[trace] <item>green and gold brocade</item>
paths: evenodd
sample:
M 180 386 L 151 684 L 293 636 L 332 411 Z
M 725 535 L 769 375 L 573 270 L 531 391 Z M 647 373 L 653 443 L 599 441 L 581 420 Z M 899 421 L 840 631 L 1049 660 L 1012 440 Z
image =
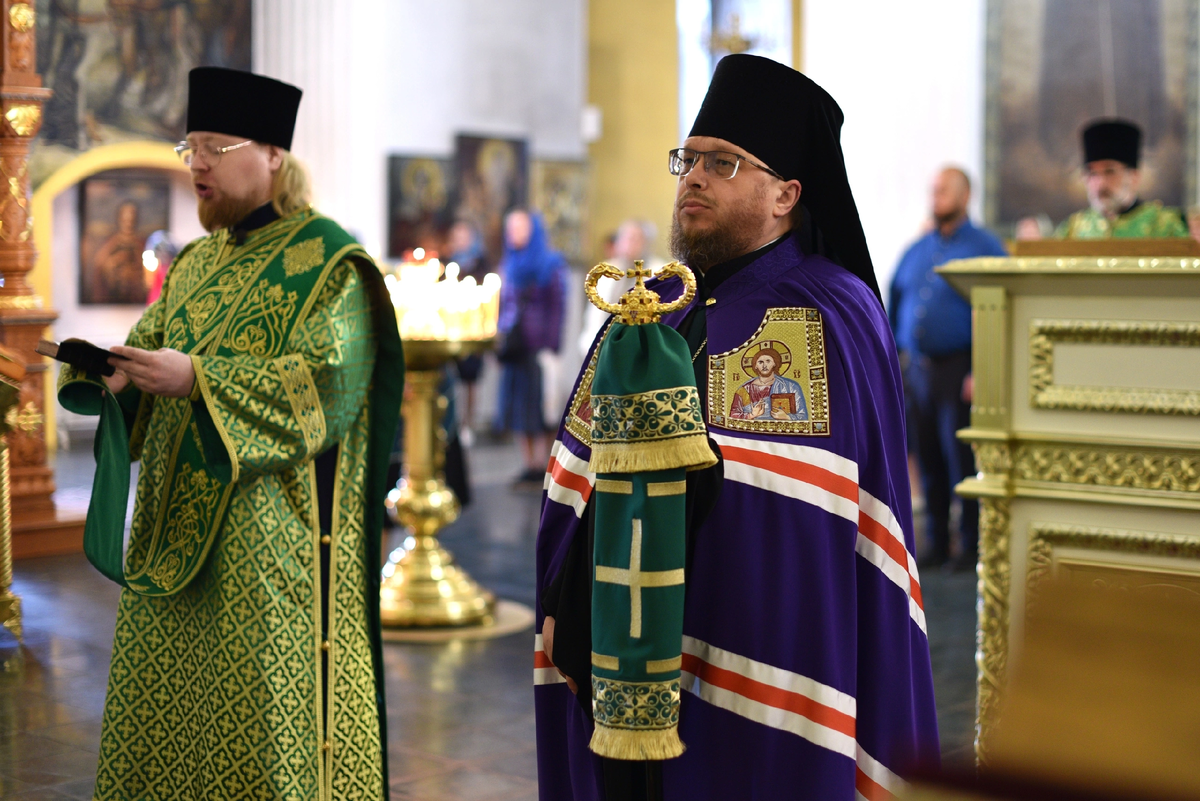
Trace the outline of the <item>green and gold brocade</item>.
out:
M 154 397 L 130 388 L 119 397 L 129 411 L 129 454 L 141 463 L 107 694 L 95 795 L 101 801 L 204 798 L 377 799 L 385 797 L 377 586 L 383 459 L 378 450 L 396 426 L 403 365 L 394 318 L 380 300 L 381 280 L 370 259 L 336 223 L 307 210 L 267 224 L 238 244 L 223 230 L 185 247 L 168 274 L 161 297 L 136 324 L 126 344 L 147 349 L 174 348 L 192 356 L 200 399 Z M 316 475 L 313 458 L 339 444 L 333 499 L 328 588 L 322 588 Z M 328 592 L 328 647 L 322 637 L 322 592 Z M 328 653 L 328 687 L 322 683 L 322 653 Z
M 1060 225 L 1056 232 L 1056 238 L 1075 239 L 1139 238 L 1162 238 L 1187 237 L 1189 232 L 1178 210 L 1164 206 L 1159 200 L 1138 203 L 1134 208 L 1110 221 L 1106 216 L 1092 209 L 1088 209 L 1074 213 Z
M 626 760 L 663 760 L 681 755 L 685 747 L 678 737 L 686 549 L 686 470 L 714 465 L 686 342 L 675 330 L 656 322 L 631 326 L 613 322 L 599 349 L 591 394 L 592 425 L 590 470 L 596 473 L 592 598 L 592 672 L 594 732 L 589 747 L 603 757 Z

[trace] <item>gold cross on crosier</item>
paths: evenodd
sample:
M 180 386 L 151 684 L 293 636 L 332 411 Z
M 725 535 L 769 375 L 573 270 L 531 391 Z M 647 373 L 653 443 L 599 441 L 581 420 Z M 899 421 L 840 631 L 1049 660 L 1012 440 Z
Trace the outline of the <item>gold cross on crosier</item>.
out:
M 634 518 L 632 522 L 632 540 L 630 556 L 629 569 L 625 569 L 596 565 L 596 581 L 621 585 L 629 587 L 631 601 L 630 638 L 640 638 L 642 626 L 642 603 L 641 590 L 644 588 L 680 585 L 684 584 L 684 572 L 682 568 L 664 571 L 641 571 L 642 538 L 642 520 Z

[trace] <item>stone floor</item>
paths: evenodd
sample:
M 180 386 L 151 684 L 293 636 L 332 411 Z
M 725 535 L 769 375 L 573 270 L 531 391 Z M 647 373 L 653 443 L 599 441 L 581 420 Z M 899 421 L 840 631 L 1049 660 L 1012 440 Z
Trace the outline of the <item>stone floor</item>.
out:
M 492 640 L 428 645 L 385 645 L 392 799 L 486 799 L 495 801 L 537 798 L 531 675 L 532 632 Z M 78 555 L 21 561 L 16 566 L 15 589 L 24 602 L 25 644 L 22 672 L 0 674 L 0 799 L 91 799 L 118 591 Z M 514 448 L 493 445 L 477 447 L 472 456 L 474 501 L 442 540 L 471 574 L 502 597 L 533 604 L 534 533 L 539 505 L 539 494 L 511 491 L 507 485 L 518 459 Z M 974 576 L 935 572 L 922 576 L 945 760 L 964 763 L 971 758 L 974 680 Z M 86 503 L 91 470 L 89 450 L 60 455 L 56 468 L 63 504 Z

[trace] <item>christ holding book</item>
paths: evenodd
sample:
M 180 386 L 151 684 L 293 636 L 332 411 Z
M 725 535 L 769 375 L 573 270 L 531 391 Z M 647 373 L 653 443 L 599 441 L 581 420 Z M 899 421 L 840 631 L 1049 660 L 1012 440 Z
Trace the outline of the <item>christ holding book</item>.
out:
M 807 405 L 800 384 L 779 374 L 780 367 L 785 361 L 774 347 L 764 347 L 755 352 L 752 364 L 755 377 L 744 383 L 734 394 L 729 415 L 732 419 L 751 420 L 777 420 L 781 421 L 808 420 Z

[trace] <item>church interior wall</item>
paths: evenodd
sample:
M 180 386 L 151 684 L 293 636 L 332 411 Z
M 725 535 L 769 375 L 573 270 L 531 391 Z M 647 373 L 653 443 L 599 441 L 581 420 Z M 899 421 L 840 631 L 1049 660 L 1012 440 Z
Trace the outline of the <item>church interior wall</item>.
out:
M 111 304 L 96 305 L 80 303 L 80 267 L 79 184 L 75 184 L 57 195 L 52 201 L 51 292 L 59 317 L 51 329 L 53 338 L 58 341 L 74 337 L 85 339 L 103 348 L 123 343 L 129 331 L 144 311 L 144 306 Z M 197 219 L 195 198 L 187 174 L 172 171 L 170 175 L 169 229 L 177 242 L 184 243 L 205 234 Z M 71 436 L 95 430 L 96 418 L 78 416 L 57 405 L 56 424 L 61 447 L 69 447 Z M 58 365 L 55 361 L 52 366 L 56 376 Z
M 983 194 L 985 86 L 986 0 L 925 0 L 916 14 L 911 4 L 874 0 L 849 3 L 808 1 L 803 5 L 804 71 L 836 98 L 845 115 L 842 140 L 849 176 L 881 287 L 886 290 L 901 254 L 920 234 L 929 214 L 930 183 L 941 166 L 951 163 L 963 167 L 974 182 L 970 212 L 973 220 L 981 223 Z

